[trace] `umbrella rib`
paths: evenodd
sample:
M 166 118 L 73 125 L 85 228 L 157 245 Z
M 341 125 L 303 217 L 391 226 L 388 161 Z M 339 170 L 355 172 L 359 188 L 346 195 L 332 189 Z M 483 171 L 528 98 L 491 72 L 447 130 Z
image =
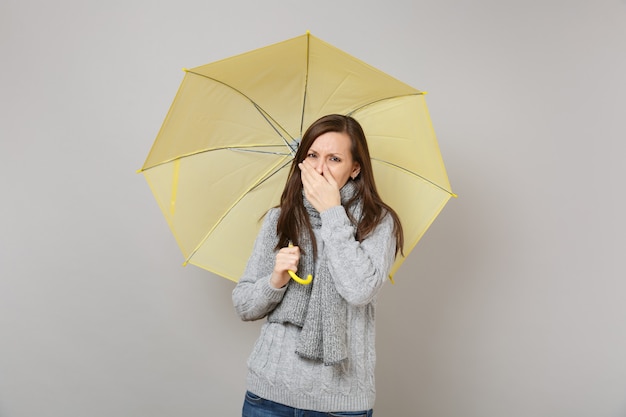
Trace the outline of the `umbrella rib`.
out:
M 285 132 L 287 132 L 280 123 L 274 119 L 257 103 L 250 97 L 240 90 L 231 85 L 212 77 L 192 71 L 193 70 L 187 70 L 187 72 L 196 75 L 200 76 L 213 81 L 231 89 L 247 99 L 257 110 L 261 115 L 281 138 L 288 147 L 290 142 L 288 141 L 278 129 L 277 126 Z
M 267 151 L 255 150 L 246 148 L 234 147 L 228 147 L 223 149 L 234 151 L 237 152 L 245 152 L 261 154 L 274 155 L 285 156 L 289 155 L 288 153 L 273 151 Z
M 300 135 L 301 139 L 303 135 L 304 123 L 304 118 L 307 98 L 308 86 L 309 73 L 310 59 L 310 34 L 311 33 L 307 32 L 306 43 L 306 63 L 305 80 L 303 102 L 302 107 L 301 118 Z
M 383 101 L 392 100 L 400 98 L 414 96 L 424 95 L 427 93 L 423 92 L 420 91 L 416 93 L 405 94 L 387 97 L 375 100 L 364 104 L 358 107 L 347 113 L 347 116 L 351 116 L 355 113 L 367 107 L 378 103 Z
M 399 165 L 392 163 L 388 161 L 375 158 L 371 158 L 373 162 L 376 161 L 387 165 L 417 177 L 449 194 L 453 197 L 457 197 L 457 195 L 449 190 L 443 187 L 423 176 L 417 173 L 407 169 Z
M 276 174 L 283 169 L 292 162 L 293 159 L 291 159 L 286 162 L 272 172 L 266 175 L 263 179 L 258 182 L 246 192 L 249 192 L 257 188 Z
M 275 175 L 286 166 L 290 163 L 291 159 L 287 162 L 282 164 L 278 163 L 272 166 L 261 178 L 261 179 L 254 184 L 247 190 L 240 195 L 233 203 L 222 215 L 205 235 L 192 252 L 187 257 L 184 263 L 185 266 L 200 248 L 213 232 L 222 222 L 226 217 L 248 193 L 255 189 L 270 178 Z
M 269 147 L 275 147 L 278 145 L 250 145 L 248 146 L 226 146 L 195 151 L 184 154 L 162 161 L 151 166 L 142 168 L 137 172 L 143 172 L 156 167 L 189 157 L 201 154 L 215 151 L 226 150 L 232 150 L 236 151 L 258 153 L 280 155 L 288 155 L 286 154 L 275 152 L 255 150 L 254 149 Z

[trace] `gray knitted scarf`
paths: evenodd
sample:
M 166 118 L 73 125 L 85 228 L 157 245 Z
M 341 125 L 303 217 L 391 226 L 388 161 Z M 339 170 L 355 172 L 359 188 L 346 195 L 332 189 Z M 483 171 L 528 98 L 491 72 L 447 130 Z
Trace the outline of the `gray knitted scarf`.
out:
M 319 241 L 317 245 L 318 251 L 317 260 L 319 264 L 316 274 L 312 243 L 309 236 L 301 236 L 298 242 L 301 249 L 301 256 L 298 268 L 298 274 L 302 277 L 312 274 L 314 279 L 310 285 L 302 285 L 295 282 L 290 283 L 281 302 L 268 317 L 269 322 L 291 323 L 302 328 L 296 350 L 298 355 L 305 358 L 322 361 L 326 365 L 335 365 L 347 359 L 347 306 L 345 300 L 338 294 L 328 268 L 323 246 L 322 248 Z M 305 206 L 313 229 L 319 229 L 321 225 L 321 219 L 320 215 L 307 199 L 303 197 Z M 354 195 L 357 188 L 351 180 L 340 190 L 342 205 L 346 205 Z M 362 211 L 362 205 L 358 201 L 347 208 L 350 217 L 356 221 L 360 219 Z

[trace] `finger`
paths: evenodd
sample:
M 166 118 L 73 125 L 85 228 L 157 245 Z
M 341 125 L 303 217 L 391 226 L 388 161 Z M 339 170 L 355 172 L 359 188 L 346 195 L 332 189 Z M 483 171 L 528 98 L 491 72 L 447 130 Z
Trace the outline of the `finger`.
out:
M 275 262 L 275 270 L 281 271 L 285 271 L 290 269 L 296 271 L 299 263 L 299 256 L 294 255 L 290 254 L 286 254 L 282 253 L 282 254 L 277 255 Z
M 324 165 L 323 168 L 323 177 L 327 182 L 336 187 L 337 187 L 338 184 L 333 175 L 326 165 Z
M 286 247 L 282 248 L 279 250 L 279 254 L 283 255 L 292 256 L 299 256 L 299 248 L 295 246 L 291 246 L 293 247 Z
M 299 164 L 299 165 L 301 172 L 301 179 L 306 180 L 310 183 L 313 178 L 313 171 L 312 173 L 313 168 L 307 163 L 303 162 Z
M 316 170 L 316 168 L 311 165 L 311 163 L 305 160 L 299 164 L 302 173 L 308 178 L 312 181 L 319 180 L 321 180 L 322 175 Z
M 315 171 L 311 172 L 312 168 L 309 166 L 303 166 L 303 169 L 301 169 L 301 178 L 302 184 L 304 188 L 305 194 L 310 195 L 315 187 L 317 179 L 314 175 L 320 176 Z
M 301 162 L 298 165 L 300 169 L 303 173 L 310 173 L 310 171 L 314 168 L 305 160 Z

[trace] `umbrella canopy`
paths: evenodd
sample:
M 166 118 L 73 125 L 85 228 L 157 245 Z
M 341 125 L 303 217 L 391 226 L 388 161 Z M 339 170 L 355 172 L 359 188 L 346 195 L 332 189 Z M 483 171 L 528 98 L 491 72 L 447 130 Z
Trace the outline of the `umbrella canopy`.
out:
M 319 117 L 333 113 L 353 116 L 362 125 L 368 141 L 377 187 L 384 201 L 397 211 L 405 232 L 405 257 L 410 252 L 453 194 L 449 182 L 422 92 L 396 79 L 307 33 L 301 36 L 186 71 L 183 81 L 147 158 L 141 169 L 185 257 L 185 264 L 192 264 L 234 281 L 242 274 L 264 215 L 269 208 L 278 204 L 294 153 L 305 129 Z M 391 270 L 393 276 L 405 258 L 400 255 Z

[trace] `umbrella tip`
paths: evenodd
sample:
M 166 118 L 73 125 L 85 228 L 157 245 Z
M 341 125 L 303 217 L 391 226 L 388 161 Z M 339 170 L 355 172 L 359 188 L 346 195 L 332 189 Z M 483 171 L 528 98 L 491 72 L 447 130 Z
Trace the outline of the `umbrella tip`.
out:
M 185 72 L 189 72 L 189 69 L 184 67 L 181 69 Z

